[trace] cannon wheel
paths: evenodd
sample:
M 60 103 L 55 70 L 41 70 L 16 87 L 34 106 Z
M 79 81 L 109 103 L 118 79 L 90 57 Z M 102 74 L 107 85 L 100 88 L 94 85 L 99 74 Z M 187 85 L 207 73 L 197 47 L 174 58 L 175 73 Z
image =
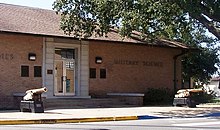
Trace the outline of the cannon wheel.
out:
M 187 101 L 187 106 L 191 108 L 195 108 L 196 106 L 196 102 L 194 100 L 190 99 L 188 100 Z

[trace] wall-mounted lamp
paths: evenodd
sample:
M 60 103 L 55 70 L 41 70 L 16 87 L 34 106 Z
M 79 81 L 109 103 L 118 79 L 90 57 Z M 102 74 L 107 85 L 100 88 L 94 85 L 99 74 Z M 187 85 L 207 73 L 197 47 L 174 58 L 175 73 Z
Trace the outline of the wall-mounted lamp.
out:
M 36 59 L 36 54 L 34 53 L 29 53 L 28 56 L 28 60 L 33 61 L 37 60 Z
M 95 63 L 97 64 L 101 64 L 102 62 L 102 57 L 95 57 Z

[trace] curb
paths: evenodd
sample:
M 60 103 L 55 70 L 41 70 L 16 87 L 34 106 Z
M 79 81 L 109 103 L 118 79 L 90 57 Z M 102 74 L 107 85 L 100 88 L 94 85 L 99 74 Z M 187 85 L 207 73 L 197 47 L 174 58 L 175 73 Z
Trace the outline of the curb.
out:
M 66 123 L 76 123 L 93 122 L 97 122 L 114 121 L 122 121 L 135 120 L 139 120 L 156 119 L 171 118 L 173 117 L 153 116 L 146 115 L 142 115 L 140 116 L 128 116 L 110 117 L 105 117 L 87 118 L 76 118 L 58 119 L 39 119 L 21 120 L 0 120 L 0 125 L 17 125 L 34 124 L 49 124 Z M 216 113 L 212 113 L 204 115 L 200 115 L 194 116 L 195 118 L 200 117 L 220 117 L 220 113 L 218 112 Z
M 144 115 L 140 116 L 129 116 L 113 117 L 105 117 L 89 118 L 81 118 L 59 119 L 45 119 L 29 120 L 0 120 L 0 125 L 16 125 L 33 124 L 48 124 L 65 123 L 75 123 L 92 122 L 97 122 L 114 121 L 121 121 L 134 120 L 138 120 L 153 119 L 164 118 L 168 118 L 166 117 L 159 117 Z
M 29 120 L 2 120 L 0 121 L 0 125 L 15 125 L 32 124 L 48 124 L 65 123 L 74 123 L 91 122 L 98 122 L 111 121 L 115 121 L 132 120 L 136 120 L 139 118 L 136 116 L 124 116 L 122 117 L 107 117 L 91 118 L 80 118 L 64 119 L 45 119 Z

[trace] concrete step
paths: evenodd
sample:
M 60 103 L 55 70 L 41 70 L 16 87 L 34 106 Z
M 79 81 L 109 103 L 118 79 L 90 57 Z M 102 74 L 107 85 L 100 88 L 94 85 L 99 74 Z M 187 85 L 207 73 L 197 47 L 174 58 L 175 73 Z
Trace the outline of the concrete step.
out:
M 130 105 L 125 102 L 125 101 L 115 98 L 101 98 L 83 99 L 65 98 L 55 98 L 53 99 L 45 99 L 44 102 L 44 106 L 46 109 L 55 108 L 103 108 L 108 107 L 106 108 L 119 107 L 132 107 L 135 105 Z

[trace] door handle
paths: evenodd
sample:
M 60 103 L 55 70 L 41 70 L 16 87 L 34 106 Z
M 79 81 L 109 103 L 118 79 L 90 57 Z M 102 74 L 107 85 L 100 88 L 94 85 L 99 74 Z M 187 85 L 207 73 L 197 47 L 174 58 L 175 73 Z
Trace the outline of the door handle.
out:
M 66 81 L 67 77 L 68 76 L 62 76 L 63 81 Z

